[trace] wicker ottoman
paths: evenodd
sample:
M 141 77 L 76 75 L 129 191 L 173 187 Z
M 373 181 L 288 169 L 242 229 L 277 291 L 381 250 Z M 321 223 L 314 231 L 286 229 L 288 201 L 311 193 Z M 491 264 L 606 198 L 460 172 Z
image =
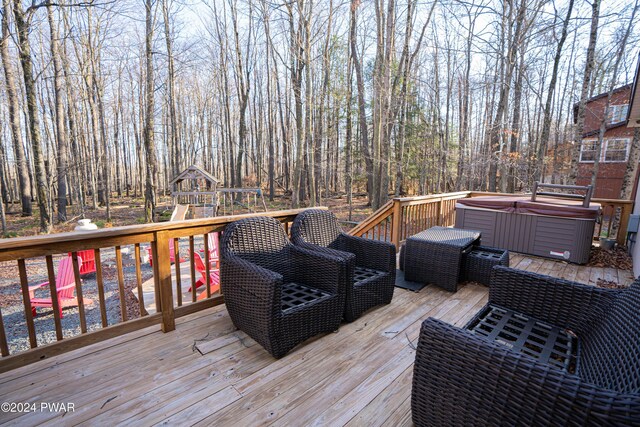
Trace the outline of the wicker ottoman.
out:
M 401 264 L 404 268 L 405 274 L 405 279 L 409 281 L 434 284 L 444 289 L 455 292 L 461 277 L 461 264 L 464 253 L 470 251 L 474 244 L 479 244 L 481 233 L 477 231 L 457 229 L 437 226 L 421 232 L 408 238 L 401 254 Z
M 465 257 L 463 261 L 463 270 L 464 280 L 477 282 L 488 286 L 490 283 L 491 273 L 494 266 L 498 265 L 509 266 L 509 254 L 508 250 L 483 246 L 475 246 Z

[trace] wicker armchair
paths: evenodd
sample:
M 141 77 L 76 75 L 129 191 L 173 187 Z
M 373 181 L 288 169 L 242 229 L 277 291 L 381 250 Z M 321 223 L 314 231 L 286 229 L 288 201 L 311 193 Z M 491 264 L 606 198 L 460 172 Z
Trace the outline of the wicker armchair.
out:
M 330 255 L 317 253 L 291 245 L 280 222 L 270 217 L 255 217 L 241 220 L 230 224 L 226 227 L 221 240 L 221 286 L 228 312 L 235 326 L 246 333 L 260 344 L 275 358 L 280 358 L 301 342 L 320 333 L 336 331 L 339 327 L 344 307 L 346 270 L 349 260 Z
M 348 258 L 351 254 L 355 255 L 355 261 L 349 264 L 347 274 L 346 300 L 344 314 L 344 320 L 350 322 L 358 318 L 362 313 L 375 306 L 390 303 L 393 296 L 396 272 L 396 252 L 393 244 L 348 235 L 342 231 L 334 214 L 330 211 L 313 209 L 304 211 L 296 217 L 291 228 L 291 239 L 294 244 L 311 250 L 341 257 Z
M 626 290 L 607 290 L 499 266 L 494 268 L 488 304 L 463 330 L 431 318 L 423 322 L 415 360 L 411 405 L 413 420 L 417 426 L 466 425 L 640 425 L 640 279 Z

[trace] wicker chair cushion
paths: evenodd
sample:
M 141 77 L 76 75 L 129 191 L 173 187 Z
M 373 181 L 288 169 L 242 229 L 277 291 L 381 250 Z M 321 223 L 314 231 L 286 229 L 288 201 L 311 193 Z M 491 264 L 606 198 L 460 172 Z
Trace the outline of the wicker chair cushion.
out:
M 605 317 L 583 338 L 582 343 L 580 363 L 578 367 L 580 376 L 587 381 L 623 393 L 640 393 L 640 341 L 638 337 L 640 333 L 640 282 L 636 281 L 631 287 L 623 291 Z
M 354 286 L 360 286 L 376 280 L 387 274 L 387 273 L 380 271 L 359 266 L 355 266 L 354 271 Z
M 341 235 L 342 231 L 339 225 L 337 218 L 332 211 L 314 209 L 305 211 L 299 214 L 294 224 L 295 230 L 292 229 L 292 235 L 298 236 L 305 242 L 320 246 L 329 247 L 333 249 L 342 250 L 338 237 Z
M 327 299 L 331 297 L 329 293 L 307 286 L 295 283 L 284 283 L 281 289 L 282 295 L 281 297 L 282 309 L 283 314 L 286 314 L 297 308 L 310 305 L 317 302 Z
M 543 363 L 547 363 L 558 368 L 571 372 L 575 371 L 575 360 L 578 344 L 575 336 L 560 328 L 519 313 L 496 306 L 488 305 L 471 321 L 467 327 L 473 333 L 506 346 L 512 350 L 528 355 Z

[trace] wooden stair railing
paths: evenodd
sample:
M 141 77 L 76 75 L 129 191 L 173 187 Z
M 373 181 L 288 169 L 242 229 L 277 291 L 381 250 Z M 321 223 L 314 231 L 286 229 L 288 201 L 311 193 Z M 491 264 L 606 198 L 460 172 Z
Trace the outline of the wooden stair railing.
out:
M 394 198 L 388 202 L 366 219 L 348 232 L 352 235 L 366 237 L 378 240 L 388 241 L 394 244 L 398 251 L 401 244 L 407 237 L 431 226 L 438 225 L 453 225 L 455 220 L 455 201 L 462 198 L 468 197 L 469 192 L 455 192 L 442 194 L 412 197 Z

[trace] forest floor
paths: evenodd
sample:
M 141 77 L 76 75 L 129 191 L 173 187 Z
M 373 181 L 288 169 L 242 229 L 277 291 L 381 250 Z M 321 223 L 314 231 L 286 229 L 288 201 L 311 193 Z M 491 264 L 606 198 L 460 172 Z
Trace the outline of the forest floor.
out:
M 89 218 L 101 228 L 107 228 L 144 223 L 144 202 L 141 198 L 123 197 L 111 200 L 111 219 L 107 218 L 105 206 L 94 209 L 90 206 L 85 207 L 85 218 Z M 6 213 L 7 225 L 5 237 L 17 237 L 30 236 L 39 234 L 39 211 L 37 206 L 34 202 L 32 217 L 21 217 L 19 204 L 13 204 Z M 321 206 L 325 206 L 332 210 L 341 221 L 349 221 L 349 207 L 344 196 L 336 196 L 322 199 Z M 77 206 L 68 206 L 67 211 L 67 221 L 63 222 L 55 221 L 52 233 L 68 232 L 73 230 L 77 224 L 77 220 L 82 218 L 80 210 Z M 371 207 L 367 205 L 367 195 L 358 195 L 353 197 L 351 222 L 360 222 L 372 213 Z M 279 195 L 272 201 L 265 200 L 269 211 L 289 209 L 291 203 L 290 198 Z M 161 212 L 161 218 L 167 219 L 173 208 L 170 197 L 163 197 L 159 200 L 157 212 Z
M 18 275 L 17 262 L 0 262 L 0 305 L 11 355 L 29 349 L 28 334 Z M 111 221 L 107 220 L 105 207 L 89 208 L 85 211 L 85 217 L 89 218 L 101 228 L 106 228 L 144 223 L 143 199 L 123 198 L 111 200 Z M 121 321 L 121 311 L 114 249 L 110 248 L 101 250 L 106 311 L 108 324 L 112 325 Z M 353 198 L 351 219 L 349 223 L 349 207 L 345 197 L 335 197 L 323 199 L 322 206 L 326 206 L 334 212 L 340 220 L 345 222 L 345 229 L 367 217 L 373 211 L 367 206 L 365 194 Z M 95 273 L 91 273 L 82 277 L 82 288 L 85 301 L 85 314 L 88 331 L 100 329 L 102 325 L 97 284 Z M 125 299 L 128 319 L 140 317 L 140 312 L 136 292 L 135 262 L 131 248 L 123 246 L 123 269 L 125 281 Z M 21 237 L 39 234 L 39 220 L 37 206 L 34 205 L 34 215 L 30 217 L 21 217 L 18 205 L 12 205 L 12 211 L 7 213 L 7 230 L 6 237 Z M 56 341 L 53 311 L 48 308 L 39 308 L 34 319 L 38 346 Z M 47 269 L 44 257 L 25 260 L 29 285 L 33 285 L 47 281 Z M 64 336 L 69 337 L 80 334 L 78 307 L 65 308 L 61 319 Z M 68 206 L 68 221 L 54 224 L 53 233 L 72 231 L 81 217 L 80 213 L 76 206 Z M 268 211 L 290 209 L 290 199 L 279 195 L 273 202 L 266 200 Z M 174 207 L 170 205 L 170 198 L 166 197 L 160 200 L 158 211 L 162 217 L 168 217 Z M 149 263 L 143 263 L 141 267 L 142 281 L 153 278 L 153 270 Z M 37 291 L 37 297 L 49 297 L 49 287 Z M 66 254 L 54 255 L 54 267 L 57 271 L 58 263 Z

